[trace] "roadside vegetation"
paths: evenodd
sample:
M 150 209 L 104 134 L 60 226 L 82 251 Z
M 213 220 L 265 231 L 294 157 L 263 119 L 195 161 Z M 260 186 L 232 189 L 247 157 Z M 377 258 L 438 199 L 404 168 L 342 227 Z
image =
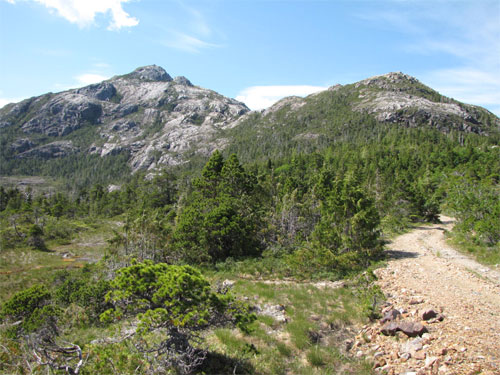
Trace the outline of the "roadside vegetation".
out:
M 242 164 L 236 155 L 215 151 L 203 167 L 193 174 L 169 171 L 147 178 L 139 173 L 115 190 L 100 184 L 80 187 L 66 194 L 61 191 L 46 193 L 0 186 L 0 322 L 0 372 L 8 374 L 43 373 L 117 374 L 154 373 L 333 374 L 337 373 L 370 374 L 372 365 L 348 354 L 349 339 L 360 325 L 377 318 L 383 296 L 373 283 L 372 268 L 383 259 L 383 241 L 417 222 L 437 222 L 442 209 L 459 219 L 452 236 L 467 251 L 487 263 L 498 263 L 500 251 L 499 148 L 491 144 L 491 139 L 471 135 L 464 140 L 429 130 L 405 129 L 390 131 L 369 143 L 360 133 L 344 143 L 319 151 L 290 154 Z

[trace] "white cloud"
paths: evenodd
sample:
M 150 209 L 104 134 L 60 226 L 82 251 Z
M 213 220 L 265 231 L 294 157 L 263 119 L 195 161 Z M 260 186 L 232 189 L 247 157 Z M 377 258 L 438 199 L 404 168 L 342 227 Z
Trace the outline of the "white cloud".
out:
M 421 72 L 418 78 L 445 95 L 467 103 L 484 106 L 496 114 L 500 116 L 500 62 L 500 4 L 497 0 L 485 1 L 478 2 L 435 2 L 420 6 L 418 2 L 406 4 L 402 1 L 403 6 L 384 13 L 384 11 L 361 15 L 363 19 L 384 27 L 390 27 L 398 32 L 408 34 L 411 40 L 401 49 L 408 53 L 424 55 L 443 62 L 443 55 L 447 57 L 445 63 L 441 62 L 439 67 Z M 412 5 L 411 12 L 404 6 Z
M 178 32 L 172 32 L 171 37 L 168 39 L 162 41 L 161 44 L 167 47 L 178 49 L 186 52 L 195 53 L 199 53 L 202 49 L 211 48 L 216 48 L 221 46 L 216 44 L 215 44 L 204 41 L 198 38 L 184 33 Z
M 281 99 L 288 96 L 304 96 L 327 89 L 325 88 L 327 87 L 303 85 L 286 85 L 282 86 L 255 86 L 244 89 L 236 96 L 236 99 L 246 104 L 251 110 L 260 110 L 269 107 Z
M 94 22 L 95 18 L 98 13 L 110 13 L 111 19 L 108 30 L 117 30 L 123 27 L 130 27 L 138 25 L 139 22 L 136 18 L 132 17 L 123 9 L 122 4 L 130 0 L 31 0 L 43 5 L 51 10 L 55 10 L 58 15 L 68 20 L 69 22 L 74 23 L 81 27 L 89 26 Z
M 99 74 L 87 73 L 86 73 L 76 76 L 75 78 L 79 86 L 84 86 L 103 81 L 110 78 Z
M 82 87 L 101 82 L 111 77 L 110 75 L 108 76 L 100 74 L 94 73 L 84 73 L 73 77 L 74 79 L 73 83 L 55 83 L 52 88 L 56 91 L 63 91 L 76 88 L 78 87 Z

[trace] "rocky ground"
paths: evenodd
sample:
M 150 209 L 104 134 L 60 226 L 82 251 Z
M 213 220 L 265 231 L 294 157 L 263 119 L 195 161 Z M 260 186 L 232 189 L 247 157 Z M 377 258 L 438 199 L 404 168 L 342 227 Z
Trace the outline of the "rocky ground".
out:
M 442 223 L 426 227 L 419 227 L 411 232 L 398 237 L 388 246 L 390 258 L 387 267 L 376 270 L 378 282 L 387 299 L 382 311 L 384 319 L 364 327 L 356 338 L 351 349 L 352 355 L 372 357 L 377 372 L 385 374 L 500 374 L 500 272 L 478 264 L 458 253 L 446 244 L 444 233 L 453 227 L 453 219 L 441 216 Z

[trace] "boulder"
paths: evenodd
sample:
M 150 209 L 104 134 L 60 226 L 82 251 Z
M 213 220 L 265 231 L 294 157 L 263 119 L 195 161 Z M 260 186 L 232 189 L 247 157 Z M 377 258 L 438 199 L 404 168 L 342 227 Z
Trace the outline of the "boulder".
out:
M 411 337 L 421 336 L 423 333 L 427 332 L 427 328 L 423 325 L 420 323 L 404 321 L 400 322 L 399 322 L 398 326 L 400 331 L 401 331 L 408 336 Z
M 414 337 L 419 336 L 428 331 L 426 327 L 420 323 L 405 321 L 393 321 L 387 323 L 382 327 L 380 332 L 385 335 L 390 336 L 395 335 L 397 331 L 401 331 L 409 337 Z
M 380 321 L 381 324 L 394 320 L 401 315 L 400 311 L 396 310 L 397 309 L 393 309 L 385 313 L 383 317 Z
M 431 309 L 427 309 L 422 312 L 422 319 L 427 321 L 428 320 L 437 317 L 438 313 L 435 310 Z

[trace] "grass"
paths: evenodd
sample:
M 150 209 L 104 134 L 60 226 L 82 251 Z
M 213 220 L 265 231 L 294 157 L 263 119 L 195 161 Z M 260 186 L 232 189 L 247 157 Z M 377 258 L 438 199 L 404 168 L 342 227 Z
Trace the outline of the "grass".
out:
M 253 323 L 249 334 L 243 334 L 236 330 L 218 329 L 208 336 L 209 348 L 222 355 L 231 356 L 246 360 L 257 374 L 341 374 L 345 373 L 360 374 L 372 374 L 371 366 L 360 359 L 354 359 L 341 350 L 344 340 L 353 336 L 357 326 L 367 322 L 367 317 L 362 307 L 364 295 L 359 293 L 360 287 L 354 281 L 346 287 L 337 289 L 317 287 L 310 283 L 268 283 L 239 278 L 233 286 L 233 293 L 248 300 L 251 305 L 284 305 L 287 322 L 280 322 L 271 316 L 259 315 L 257 320 Z M 226 271 L 223 276 L 228 276 Z M 211 277 L 217 278 L 218 274 Z
M 319 287 L 310 282 L 267 282 L 238 278 L 239 272 L 232 273 L 226 269 L 220 272 L 213 271 L 207 275 L 213 282 L 226 278 L 236 280 L 231 292 L 253 305 L 281 305 L 285 307 L 286 323 L 275 317 L 261 314 L 251 326 L 251 331 L 246 334 L 236 329 L 219 328 L 205 333 L 209 355 L 204 372 L 254 374 L 372 374 L 371 366 L 361 359 L 353 358 L 342 350 L 344 340 L 354 336 L 359 326 L 367 322 L 366 312 L 363 307 L 366 303 L 366 285 L 362 285 L 357 281 L 349 281 L 346 287 L 337 288 Z M 81 267 L 87 262 L 94 262 L 102 256 L 107 245 L 106 239 L 112 236 L 112 230 L 120 224 L 111 220 L 95 222 L 71 222 L 74 227 L 80 228 L 69 241 L 53 240 L 46 241 L 49 251 L 42 252 L 26 248 L 5 249 L 0 254 L 0 304 L 16 292 L 37 283 L 47 283 L 59 269 Z M 115 326 L 106 327 L 86 324 L 86 315 L 83 308 L 71 305 L 61 324 L 68 327 L 61 340 L 79 344 L 89 356 L 88 367 L 101 373 L 112 373 L 114 367 L 147 369 L 148 363 L 124 343 L 88 345 L 92 340 L 123 336 L 119 332 L 121 326 L 126 327 L 130 322 L 123 322 Z M 61 253 L 70 253 L 70 258 L 62 258 Z
M 473 240 L 466 235 L 460 232 L 451 232 L 449 235 L 449 241 L 452 246 L 457 250 L 467 255 L 473 257 L 477 261 L 482 264 L 491 266 L 500 264 L 500 243 L 494 246 L 487 246 L 480 244 L 475 243 Z
M 28 247 L 4 248 L 0 253 L 0 304 L 17 292 L 38 283 L 47 283 L 55 272 L 62 269 L 80 268 L 89 262 L 95 262 L 101 258 L 107 245 L 106 241 L 112 234 L 112 229 L 118 226 L 116 222 L 96 219 L 91 224 L 78 221 L 74 221 L 70 224 L 80 229 L 73 233 L 73 237 L 63 241 L 60 239 L 50 240 L 46 243 L 48 251 L 35 250 Z M 68 257 L 62 257 L 65 252 Z

